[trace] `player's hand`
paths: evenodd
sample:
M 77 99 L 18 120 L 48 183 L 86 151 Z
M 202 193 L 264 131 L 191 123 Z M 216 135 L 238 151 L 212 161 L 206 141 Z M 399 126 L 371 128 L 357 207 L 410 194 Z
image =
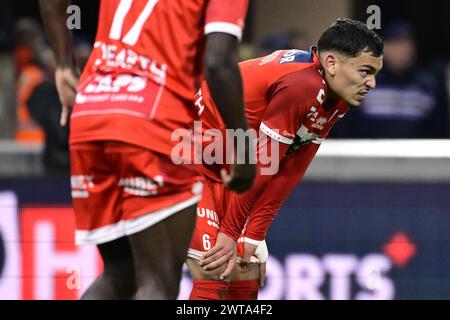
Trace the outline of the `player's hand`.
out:
M 225 169 L 221 169 L 221 176 L 225 186 L 230 189 L 238 193 L 241 193 L 250 189 L 256 176 L 256 161 L 250 161 L 255 155 L 255 146 L 252 141 L 245 139 L 245 147 L 239 146 L 234 150 L 233 155 L 233 160 L 228 173 Z M 237 143 L 236 139 L 234 143 Z
M 257 246 L 246 242 L 244 242 L 244 253 L 241 262 L 241 267 L 245 270 L 248 266 L 248 264 L 252 261 L 250 261 L 252 256 L 255 255 L 255 252 L 257 248 Z
M 259 267 L 260 275 L 259 279 L 261 288 L 263 287 L 265 282 L 266 272 L 266 263 L 268 256 L 268 251 L 266 242 L 264 240 L 259 243 L 258 247 L 257 245 L 251 244 L 247 242 L 244 242 L 244 255 L 241 264 L 241 268 L 245 269 L 248 265 L 252 256 L 254 256 L 258 259 L 259 263 Z
M 68 67 L 57 67 L 55 74 L 55 81 L 59 96 L 60 101 L 62 105 L 62 112 L 60 120 L 60 125 L 65 126 L 68 121 L 68 117 L 70 113 L 70 110 L 74 105 L 77 92 L 78 81 L 79 81 L 78 77 L 73 69 Z
M 256 165 L 252 164 L 234 164 L 230 166 L 230 174 L 224 169 L 222 169 L 221 174 L 224 185 L 228 188 L 238 193 L 241 193 L 251 188 L 256 172 Z
M 226 268 L 220 276 L 220 280 L 223 280 L 230 275 L 235 266 L 236 262 L 236 242 L 232 238 L 221 232 L 219 232 L 217 236 L 216 243 L 214 247 L 212 248 L 205 254 L 203 259 L 199 263 L 202 268 L 206 271 L 213 270 L 225 264 L 226 264 Z

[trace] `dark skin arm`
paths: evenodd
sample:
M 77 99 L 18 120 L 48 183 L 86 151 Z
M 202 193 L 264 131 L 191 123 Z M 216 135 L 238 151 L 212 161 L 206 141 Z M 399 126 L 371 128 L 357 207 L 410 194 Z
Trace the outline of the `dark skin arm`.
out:
M 73 54 L 73 45 L 70 32 L 66 25 L 67 14 L 66 13 L 67 9 L 71 2 L 70 0 L 40 0 L 39 2 L 41 14 L 46 31 L 52 48 L 55 54 L 56 60 L 59 66 L 70 67 L 75 67 L 75 60 Z
M 212 33 L 207 36 L 206 50 L 204 63 L 206 80 L 214 101 L 228 129 L 241 129 L 246 130 L 249 128 L 246 120 L 244 109 L 242 80 L 238 64 L 239 57 L 238 56 L 239 43 L 236 37 L 223 33 Z M 222 172 L 222 177 L 226 186 L 231 189 L 239 193 L 248 190 L 252 185 L 256 172 L 256 165 L 252 164 L 248 164 L 250 155 L 254 156 L 254 151 L 247 138 L 244 146 L 239 146 L 235 149 L 234 162 L 237 159 L 244 159 L 247 164 L 235 164 L 230 166 L 230 173 Z
M 73 44 L 71 34 L 66 25 L 67 14 L 66 16 L 67 7 L 70 5 L 71 0 L 40 0 L 39 3 L 43 22 L 52 48 L 57 62 L 57 68 L 55 74 L 55 80 L 62 106 L 63 107 L 60 122 L 62 126 L 66 125 L 70 109 L 74 105 L 76 94 L 76 90 L 78 83 L 78 72 L 76 66 L 73 50 Z
M 242 79 L 238 65 L 238 53 L 239 45 L 238 41 L 234 36 L 222 33 L 212 33 L 207 36 L 206 50 L 205 55 L 205 72 L 207 83 L 213 99 L 228 129 L 241 129 L 246 130 L 249 128 L 246 120 L 244 108 Z M 244 146 L 235 146 L 234 159 L 234 164 L 231 164 L 229 173 L 222 171 L 222 176 L 225 186 L 239 193 L 243 192 L 251 188 L 256 175 L 256 165 L 248 163 L 251 155 L 252 157 L 255 153 L 250 143 L 247 138 Z M 226 270 L 219 276 L 222 280 L 231 273 L 236 261 L 236 242 L 231 238 L 222 233 L 218 233 L 216 244 L 207 255 L 216 253 L 221 255 L 224 260 L 221 264 L 226 263 Z M 201 267 L 204 262 L 200 262 Z M 241 159 L 238 163 L 237 159 Z

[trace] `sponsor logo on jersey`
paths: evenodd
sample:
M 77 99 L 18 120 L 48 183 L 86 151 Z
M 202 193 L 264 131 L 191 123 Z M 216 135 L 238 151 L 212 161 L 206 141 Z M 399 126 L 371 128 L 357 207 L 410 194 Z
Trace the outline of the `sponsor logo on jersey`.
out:
M 217 212 L 211 209 L 204 208 L 202 207 L 198 207 L 197 210 L 197 216 L 201 218 L 207 218 L 207 224 L 216 228 L 219 229 L 219 218 Z
M 302 63 L 300 62 L 306 63 L 310 63 L 314 62 L 312 57 L 311 52 L 300 50 L 288 50 L 281 58 L 279 63 L 281 64 L 288 63 Z
M 156 195 L 158 193 L 158 189 L 164 185 L 163 177 L 159 175 L 151 179 L 144 177 L 138 177 L 124 178 L 120 180 L 118 185 L 124 189 L 124 191 L 132 195 L 145 197 L 146 196 Z
M 150 77 L 154 81 L 159 84 L 164 84 L 165 82 L 167 71 L 167 65 L 159 63 L 128 48 L 119 49 L 117 45 L 109 44 L 99 41 L 94 44 L 94 49 L 101 51 L 94 63 L 94 68 L 99 69 L 108 69 L 115 68 L 125 70 L 134 70 L 145 75 Z
M 316 119 L 314 124 L 312 124 L 312 127 L 316 129 L 322 130 L 324 129 L 324 125 L 328 122 L 328 119 L 324 117 L 320 117 Z
M 83 175 L 80 175 L 76 176 L 72 176 L 71 178 L 72 198 L 88 198 L 89 196 L 89 190 L 95 187 L 95 185 L 93 182 L 93 176 Z

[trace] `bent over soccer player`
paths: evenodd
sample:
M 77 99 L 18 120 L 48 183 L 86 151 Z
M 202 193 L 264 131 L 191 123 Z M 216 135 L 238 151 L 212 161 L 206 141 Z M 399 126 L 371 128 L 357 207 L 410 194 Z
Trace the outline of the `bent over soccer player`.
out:
M 181 274 L 195 222 L 196 205 L 200 198 L 202 186 L 199 174 L 187 166 L 175 165 L 170 158 L 172 146 L 171 135 L 174 130 L 192 127 L 194 113 L 189 104 L 199 85 L 204 64 L 207 79 L 227 127 L 247 129 L 243 110 L 241 80 L 237 64 L 237 50 L 248 5 L 247 0 L 102 0 L 94 49 L 78 84 L 77 74 L 75 69 L 70 34 L 66 26 L 68 0 L 41 0 L 40 4 L 43 18 L 57 61 L 56 82 L 63 107 L 62 124 L 66 124 L 69 108 L 73 106 L 70 137 L 72 197 L 76 219 L 76 244 L 97 244 L 104 263 L 104 271 L 82 298 L 87 299 L 175 299 L 178 293 Z M 229 187 L 237 192 L 250 188 L 256 170 L 253 165 L 233 166 L 227 178 Z
M 288 195 L 300 182 L 321 144 L 335 123 L 344 117 L 349 107 L 359 107 L 368 92 L 375 87 L 375 76 L 382 67 L 383 43 L 379 36 L 360 22 L 347 19 L 340 19 L 328 28 L 319 39 L 317 49 L 313 48 L 308 52 L 297 50 L 281 50 L 265 57 L 244 62 L 240 66 L 243 79 L 246 116 L 251 127 L 270 139 L 269 143 L 260 143 L 258 147 L 258 174 L 253 187 L 245 193 L 237 195 L 224 189 L 219 178 L 220 165 L 204 166 L 204 173 L 207 179 L 203 197 L 199 205 L 197 222 L 187 261 L 193 280 L 191 299 L 257 299 L 258 289 L 265 272 L 264 259 L 260 273 L 255 255 L 256 248 L 264 243 L 267 230 Z M 210 96 L 207 84 L 203 83 L 202 89 L 196 101 L 202 101 L 201 119 L 204 131 L 216 127 L 223 131 L 225 127 Z M 272 175 L 265 169 L 274 164 L 262 163 L 261 155 L 272 152 L 271 159 L 275 156 L 277 168 Z M 234 259 L 229 259 L 229 252 L 234 250 L 238 240 L 238 255 L 241 261 L 235 265 Z

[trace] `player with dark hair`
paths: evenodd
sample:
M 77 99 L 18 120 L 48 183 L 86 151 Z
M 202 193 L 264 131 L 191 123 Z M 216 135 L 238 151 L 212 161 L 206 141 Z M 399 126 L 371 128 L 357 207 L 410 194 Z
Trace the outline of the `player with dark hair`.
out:
M 189 166 L 175 165 L 170 157 L 174 143 L 171 139 L 172 131 L 182 128 L 191 129 L 195 115 L 190 104 L 205 70 L 205 76 L 227 128 L 247 129 L 243 108 L 241 81 L 238 66 L 238 46 L 248 5 L 248 0 L 101 0 L 96 42 L 86 68 L 78 81 L 70 32 L 66 26 L 68 0 L 40 0 L 41 12 L 57 60 L 56 83 L 63 108 L 61 123 L 65 124 L 72 105 L 70 141 L 72 194 L 77 227 L 76 244 L 97 244 L 104 263 L 104 271 L 84 295 L 83 299 L 173 299 L 177 297 L 182 268 L 195 224 L 196 205 L 201 196 L 201 175 Z M 251 186 L 255 172 L 255 165 L 234 163 L 226 176 L 228 188 L 240 192 Z M 246 156 L 250 151 L 250 145 L 240 149 Z
M 253 188 L 240 195 L 225 191 L 219 178 L 220 166 L 204 166 L 204 174 L 208 177 L 203 198 L 199 204 L 196 228 L 189 251 L 188 265 L 194 280 L 191 299 L 256 299 L 260 283 L 264 279 L 265 265 L 263 259 L 260 272 L 255 254 L 256 248 L 264 249 L 264 241 L 268 228 L 291 191 L 299 184 L 320 146 L 329 133 L 333 125 L 347 114 L 348 106 L 358 107 L 368 92 L 376 86 L 375 76 L 382 67 L 383 43 L 379 36 L 360 22 L 348 19 L 340 19 L 327 29 L 319 39 L 318 48 L 312 48 L 309 52 L 297 50 L 280 50 L 262 58 L 247 61 L 240 64 L 244 85 L 245 111 L 251 127 L 260 131 L 260 135 L 270 138 L 270 143 L 260 143 L 258 149 L 258 173 Z M 201 92 L 204 109 L 201 116 L 204 129 L 217 128 L 224 130 L 225 126 L 218 113 L 208 89 L 207 83 L 203 83 Z M 274 174 L 263 173 L 271 164 L 261 162 L 261 155 L 276 151 L 277 169 Z M 234 250 L 237 242 L 240 264 L 223 253 L 229 250 Z

